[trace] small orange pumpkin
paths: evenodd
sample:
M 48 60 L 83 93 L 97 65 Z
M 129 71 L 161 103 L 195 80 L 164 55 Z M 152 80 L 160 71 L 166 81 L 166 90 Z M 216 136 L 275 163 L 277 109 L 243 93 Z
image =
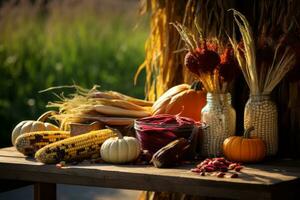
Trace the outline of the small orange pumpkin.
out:
M 261 138 L 250 137 L 250 133 L 254 130 L 254 127 L 251 127 L 245 131 L 243 136 L 232 136 L 226 139 L 225 140 L 223 144 L 223 151 L 226 158 L 233 161 L 238 162 L 252 163 L 262 161 L 266 155 L 266 147 L 264 142 Z
M 172 87 L 161 96 L 158 99 L 152 106 L 152 115 L 163 114 L 171 114 L 175 115 L 178 114 L 183 117 L 188 117 L 193 119 L 196 121 L 200 121 L 201 113 L 202 109 L 206 103 L 206 94 L 203 90 L 202 92 L 199 81 L 191 85 L 186 84 L 182 84 Z

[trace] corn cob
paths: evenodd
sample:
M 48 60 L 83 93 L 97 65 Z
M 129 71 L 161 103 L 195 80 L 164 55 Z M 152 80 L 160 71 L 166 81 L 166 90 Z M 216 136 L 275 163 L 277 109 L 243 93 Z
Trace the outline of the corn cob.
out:
M 151 113 L 147 111 L 143 111 L 129 110 L 117 107 L 104 105 L 96 105 L 92 108 L 99 113 L 110 116 L 118 116 L 135 117 L 146 117 L 151 115 Z
M 17 137 L 15 144 L 17 150 L 25 155 L 33 155 L 36 151 L 45 146 L 54 142 L 65 139 L 69 137 L 70 137 L 70 133 L 66 131 L 38 131 L 34 132 L 31 132 L 23 134 Z
M 92 120 L 90 121 L 95 120 L 101 122 L 107 125 L 118 126 L 125 126 L 132 125 L 134 121 L 137 118 L 120 117 L 108 117 L 104 116 L 86 115 L 82 115 L 81 114 L 80 119 Z M 71 119 L 69 120 L 74 121 L 76 118 L 69 117 L 68 119 Z
M 148 110 L 143 107 L 144 106 L 140 106 L 136 104 L 130 102 L 126 100 L 118 99 L 110 99 L 100 98 L 95 99 L 97 100 L 98 104 L 106 105 L 111 106 L 119 107 L 124 109 L 140 111 L 146 111 Z
M 88 133 L 76 136 L 57 142 L 48 145 L 36 152 L 35 157 L 37 160 L 43 163 L 50 164 L 57 163 L 61 161 L 71 162 L 72 161 L 81 160 L 89 158 L 95 154 L 100 154 L 100 148 L 103 142 L 107 139 L 111 137 L 115 137 L 116 133 L 109 129 L 101 129 L 103 130 L 92 131 Z
M 140 106 L 152 106 L 153 104 L 153 102 L 145 100 L 135 98 L 118 92 L 114 91 L 110 91 L 106 92 L 106 93 L 116 97 L 130 102 Z

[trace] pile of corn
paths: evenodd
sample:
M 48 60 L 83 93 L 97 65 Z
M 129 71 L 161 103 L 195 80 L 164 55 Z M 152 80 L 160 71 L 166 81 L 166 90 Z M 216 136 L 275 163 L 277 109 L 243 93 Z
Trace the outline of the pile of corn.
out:
M 72 123 L 91 123 L 97 121 L 104 125 L 115 126 L 127 126 L 133 124 L 134 120 L 138 118 L 146 117 L 151 115 L 151 110 L 152 102 L 139 99 L 122 94 L 118 92 L 112 91 L 104 91 L 106 92 L 98 91 L 95 87 L 90 90 L 79 89 L 76 94 L 72 94 L 72 98 L 63 97 L 61 101 L 49 103 L 48 107 L 55 107 L 59 109 L 58 114 L 53 115 L 52 118 L 58 121 L 61 126 L 61 130 L 69 130 Z
M 80 161 L 82 160 L 100 156 L 100 150 L 101 146 L 106 139 L 117 136 L 115 132 L 110 129 L 102 129 L 88 132 L 83 134 L 71 137 L 70 132 L 66 131 L 39 131 L 26 133 L 21 135 L 17 137 L 15 145 L 16 149 L 20 152 L 27 156 L 35 156 L 36 160 L 47 164 L 59 163 L 61 161 L 69 162 L 74 161 Z
M 48 164 L 59 163 L 57 162 L 64 161 L 68 162 L 75 161 L 79 161 L 90 158 L 94 156 L 99 157 L 100 155 L 100 148 L 104 141 L 111 137 L 117 136 L 116 133 L 109 129 L 98 130 L 89 132 L 84 134 L 72 137 L 56 142 L 49 144 L 38 150 L 35 154 L 35 158 L 39 161 Z
M 15 146 L 17 150 L 25 155 L 34 155 L 36 151 L 37 151 L 41 148 L 47 145 L 70 137 L 70 132 L 66 131 L 38 131 L 34 132 L 29 132 L 21 135 L 17 137 L 15 144 Z
M 151 112 L 152 102 L 147 101 L 135 98 L 113 91 L 108 91 L 104 92 L 98 91 L 96 87 L 88 90 L 76 86 L 77 91 L 68 98 L 62 96 L 59 101 L 49 103 L 48 107 L 53 107 L 58 108 L 58 112 L 53 112 L 52 119 L 56 120 L 60 126 L 60 130 L 52 131 L 42 131 L 26 132 L 19 135 L 14 144 L 17 150 L 27 156 L 34 156 L 39 161 L 47 164 L 58 163 L 61 161 L 69 162 L 82 160 L 100 156 L 100 149 L 103 142 L 109 138 L 116 136 L 116 133 L 110 129 L 102 129 L 107 125 L 112 126 L 125 127 L 132 124 L 135 119 L 150 116 Z M 81 127 L 80 133 L 75 133 L 71 131 L 75 124 Z

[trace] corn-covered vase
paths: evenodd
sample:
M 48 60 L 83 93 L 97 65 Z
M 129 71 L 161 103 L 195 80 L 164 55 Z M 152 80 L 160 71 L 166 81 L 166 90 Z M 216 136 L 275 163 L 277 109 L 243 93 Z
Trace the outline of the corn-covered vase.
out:
M 244 112 L 244 128 L 247 129 L 252 126 L 254 127 L 254 131 L 252 131 L 251 136 L 255 136 L 260 138 L 264 140 L 266 144 L 267 152 L 267 156 L 271 156 L 276 154 L 278 150 L 278 113 L 276 105 L 270 98 L 270 95 L 250 95 L 250 97 L 246 104 Z
M 225 94 L 207 93 L 207 103 L 201 112 L 201 120 L 209 126 L 203 130 L 201 153 L 202 156 L 208 156 L 210 157 L 215 156 L 219 156 L 223 155 L 222 147 L 223 142 L 227 137 L 235 135 L 236 125 L 236 113 L 234 109 L 231 104 L 231 95 L 228 93 Z

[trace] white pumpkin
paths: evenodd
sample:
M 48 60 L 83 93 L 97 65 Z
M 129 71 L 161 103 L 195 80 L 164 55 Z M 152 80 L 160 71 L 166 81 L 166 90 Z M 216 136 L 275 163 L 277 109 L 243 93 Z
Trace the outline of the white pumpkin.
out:
M 14 129 L 13 129 L 11 137 L 12 144 L 15 145 L 15 141 L 19 135 L 21 135 L 25 133 L 37 131 L 55 131 L 60 130 L 59 127 L 56 126 L 50 123 L 44 122 L 43 121 L 47 119 L 52 112 L 48 112 L 44 114 L 36 121 L 32 120 L 21 121 L 23 122 L 18 123 Z
M 102 145 L 100 151 L 101 157 L 105 162 L 119 164 L 124 163 L 131 162 L 137 159 L 141 151 L 140 146 L 140 145 L 137 139 L 133 137 L 129 137 L 125 136 L 123 137 L 119 131 L 115 129 L 113 129 L 118 135 L 118 137 L 115 137 L 107 139 Z

